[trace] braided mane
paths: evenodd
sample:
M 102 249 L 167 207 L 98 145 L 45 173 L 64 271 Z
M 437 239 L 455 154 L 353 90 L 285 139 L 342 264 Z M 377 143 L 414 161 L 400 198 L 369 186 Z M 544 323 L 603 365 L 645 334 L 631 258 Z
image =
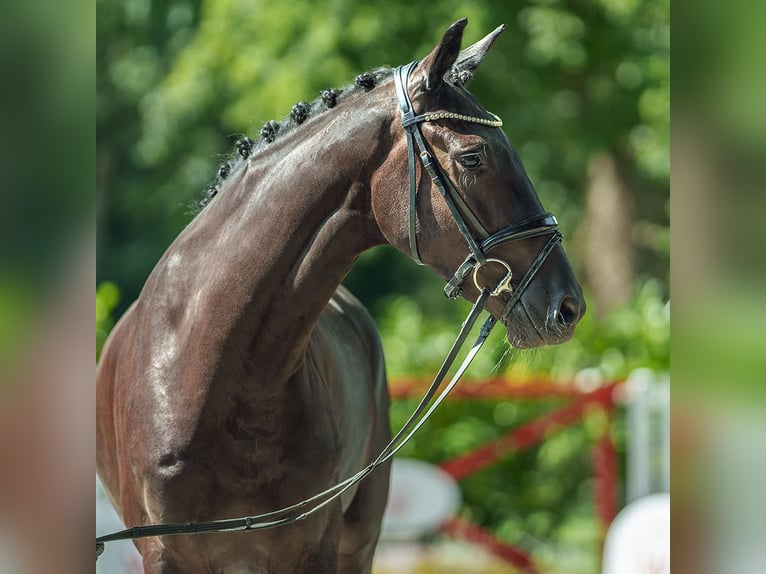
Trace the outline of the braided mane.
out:
M 340 88 L 330 88 L 321 90 L 319 96 L 311 102 L 301 101 L 293 105 L 289 114 L 282 121 L 270 120 L 260 129 L 258 141 L 246 135 L 236 142 L 234 152 L 217 169 L 215 178 L 207 188 L 195 211 L 201 211 L 218 193 L 221 185 L 227 177 L 243 166 L 248 158 L 268 149 L 268 145 L 290 133 L 307 120 L 332 108 L 351 95 L 360 91 L 370 91 L 383 80 L 392 74 L 392 69 L 384 67 L 370 72 L 366 72 L 357 76 L 354 83 Z

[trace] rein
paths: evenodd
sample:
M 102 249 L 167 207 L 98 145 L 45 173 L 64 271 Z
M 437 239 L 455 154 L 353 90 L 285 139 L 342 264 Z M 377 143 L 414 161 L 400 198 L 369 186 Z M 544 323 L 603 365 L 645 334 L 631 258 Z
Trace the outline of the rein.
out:
M 477 337 L 460 366 L 442 391 L 437 393 L 489 298 L 506 293 L 510 295 L 499 320 L 503 323 L 551 251 L 561 239 L 556 218 L 547 212 L 490 234 L 458 193 L 422 136 L 418 123 L 448 119 L 480 124 L 495 128 L 502 127 L 502 120 L 492 114 L 493 119 L 478 118 L 450 112 L 437 112 L 415 115 L 407 90 L 409 75 L 416 65 L 416 61 L 394 70 L 395 87 L 408 145 L 410 246 L 413 259 L 422 265 L 417 248 L 416 227 L 416 200 L 415 147 L 418 148 L 420 160 L 450 209 L 458 228 L 468 244 L 469 254 L 445 287 L 445 294 L 453 299 L 461 295 L 463 282 L 473 270 L 473 280 L 480 293 L 463 323 L 453 344 L 432 382 L 412 414 L 373 462 L 347 479 L 294 505 L 266 513 L 238 518 L 198 522 L 137 526 L 96 538 L 96 558 L 103 552 L 105 543 L 120 540 L 208 532 L 227 532 L 269 529 L 298 522 L 327 506 L 392 458 L 417 432 L 455 386 L 485 342 L 497 320 L 491 314 L 484 322 Z M 552 235 L 515 289 L 511 284 L 512 274 L 511 266 L 503 260 L 487 257 L 485 253 L 497 245 L 544 234 Z M 493 290 L 479 286 L 478 271 L 489 262 L 499 263 L 508 271 Z M 469 230 L 469 224 L 480 234 L 480 241 L 476 240 Z
M 463 345 L 490 295 L 490 291 L 484 288 L 464 322 L 456 339 L 433 381 L 410 417 L 373 462 L 345 480 L 311 497 L 291 506 L 267 513 L 240 518 L 198 522 L 137 526 L 95 538 L 97 557 L 103 552 L 105 543 L 113 541 L 148 537 L 209 532 L 226 532 L 268 529 L 301 521 L 331 503 L 352 487 L 363 480 L 379 466 L 387 462 L 404 446 L 426 421 L 457 383 L 483 345 L 496 321 L 491 315 L 483 325 L 479 335 L 460 366 L 447 385 L 429 406 Z

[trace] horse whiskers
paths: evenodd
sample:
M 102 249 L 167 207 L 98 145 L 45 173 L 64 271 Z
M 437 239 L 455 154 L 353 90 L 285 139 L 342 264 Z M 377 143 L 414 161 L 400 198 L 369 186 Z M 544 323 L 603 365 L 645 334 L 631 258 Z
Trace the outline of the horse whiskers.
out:
M 564 330 L 558 320 L 557 313 L 554 309 L 550 308 L 547 313 L 546 319 L 544 325 L 545 332 L 552 333 L 558 337 L 564 336 Z
M 544 329 L 546 332 L 550 332 L 555 329 L 554 325 L 555 321 L 555 313 L 553 309 L 549 308 L 547 312 L 546 317 L 544 324 Z
M 512 351 L 512 348 L 509 342 L 505 338 L 502 343 L 506 347 L 502 355 L 493 367 L 490 372 L 493 373 L 500 373 L 502 368 Z

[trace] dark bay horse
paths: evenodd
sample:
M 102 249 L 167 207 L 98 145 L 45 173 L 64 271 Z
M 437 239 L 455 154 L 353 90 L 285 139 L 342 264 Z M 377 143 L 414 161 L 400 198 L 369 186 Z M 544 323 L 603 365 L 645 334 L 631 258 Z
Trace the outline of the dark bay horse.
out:
M 403 85 L 389 69 L 361 75 L 353 86 L 324 92 L 316 102 L 296 104 L 286 121 L 266 124 L 257 143 L 247 138 L 237 143 L 237 160 L 219 168 L 219 189 L 199 215 L 183 230 L 155 267 L 138 298 L 115 327 L 102 353 L 97 384 L 97 468 L 102 481 L 127 526 L 222 519 L 261 513 L 291 505 L 346 478 L 375 458 L 390 437 L 387 388 L 382 351 L 375 324 L 356 299 L 339 285 L 363 250 L 388 242 L 449 278 L 466 257 L 466 236 L 456 225 L 454 213 L 424 168 L 411 162 L 400 107 L 408 100 L 414 113 L 439 112 L 418 120 L 430 151 L 444 178 L 454 183 L 461 209 L 471 212 L 466 228 L 481 241 L 486 234 L 535 221 L 549 221 L 519 159 L 495 118 L 464 87 L 503 27 L 460 52 L 465 19 L 453 24 L 427 57 L 408 68 Z M 387 496 L 388 474 L 384 467 L 322 511 L 290 526 L 256 532 L 144 538 L 136 542 L 148 573 L 369 572 Z M 507 293 L 491 298 L 487 309 L 505 324 L 509 341 L 519 348 L 555 344 L 569 339 L 584 310 L 582 293 L 560 244 L 551 243 L 534 279 L 506 310 Z M 495 285 L 509 267 L 517 271 L 510 280 L 515 286 L 546 243 L 546 236 L 531 234 L 517 241 L 490 241 L 488 256 L 506 263 L 481 266 L 478 280 Z M 474 299 L 479 290 L 466 280 L 462 294 Z M 414 212 L 409 212 L 411 184 Z

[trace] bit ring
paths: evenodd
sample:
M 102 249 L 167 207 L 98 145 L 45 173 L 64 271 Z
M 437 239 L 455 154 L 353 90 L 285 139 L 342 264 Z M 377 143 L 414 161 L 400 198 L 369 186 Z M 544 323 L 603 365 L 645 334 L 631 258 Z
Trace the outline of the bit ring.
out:
M 478 271 L 487 263 L 493 262 L 498 263 L 504 267 L 507 271 L 506 275 L 502 278 L 494 289 L 490 294 L 492 296 L 497 296 L 504 292 L 512 293 L 513 289 L 511 282 L 513 274 L 509 264 L 501 260 L 493 258 L 488 258 L 483 262 L 478 262 L 474 265 L 473 272 L 473 280 L 477 289 L 481 292 L 483 288 L 479 285 L 478 278 Z

